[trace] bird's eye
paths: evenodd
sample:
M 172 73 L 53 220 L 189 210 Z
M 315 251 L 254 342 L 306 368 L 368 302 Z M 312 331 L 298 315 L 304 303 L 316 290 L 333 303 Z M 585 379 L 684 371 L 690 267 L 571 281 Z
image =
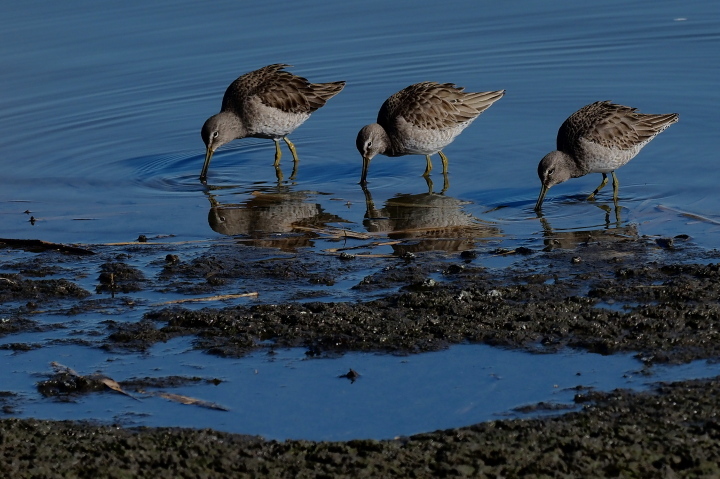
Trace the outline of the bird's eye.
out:
M 555 169 L 553 168 L 552 168 L 548 170 L 548 176 L 552 176 L 554 173 Z
M 372 146 L 372 141 L 368 141 L 367 144 L 367 148 L 373 147 Z
M 219 133 L 218 131 L 214 131 L 212 134 L 212 137 L 213 139 L 218 137 Z

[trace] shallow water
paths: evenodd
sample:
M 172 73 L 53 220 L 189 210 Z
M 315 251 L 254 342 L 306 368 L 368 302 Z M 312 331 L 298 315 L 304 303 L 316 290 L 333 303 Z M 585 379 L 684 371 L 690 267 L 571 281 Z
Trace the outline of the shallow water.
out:
M 720 375 L 720 365 L 698 361 L 681 366 L 644 369 L 641 362 L 628 353 L 609 356 L 568 351 L 562 353 L 534 355 L 479 345 L 459 345 L 440 352 L 401 356 L 349 352 L 338 359 L 307 359 L 303 349 L 279 349 L 270 354 L 262 351 L 237 360 L 213 357 L 191 349 L 189 340 L 178 339 L 156 346 L 142 355 L 89 352 L 76 346 L 52 346 L 16 355 L 0 351 L 3 361 L 12 360 L 14 370 L 3 373 L 3 389 L 15 390 L 22 405 L 20 417 L 63 419 L 90 419 L 126 426 L 177 426 L 214 429 L 262 436 L 268 439 L 346 440 L 360 438 L 389 438 L 497 419 L 529 416 L 516 410 L 542 401 L 573 410 L 573 397 L 590 389 L 604 391 L 619 387 L 643 390 L 652 382 Z M 121 382 L 134 378 L 180 376 L 222 381 L 216 385 L 203 380 L 179 387 L 145 388 L 144 394 L 127 389 L 139 401 L 111 391 L 61 399 L 42 398 L 34 384 L 51 374 L 50 360 L 69 366 L 82 357 L 81 375 L 99 372 Z M 173 393 L 213 403 L 227 411 L 184 405 L 151 395 L 159 391 Z M 361 375 L 354 382 L 340 377 L 352 368 Z M 558 413 L 541 409 L 533 415 Z
M 458 3 L 419 7 L 409 0 L 391 4 L 371 1 L 360 4 L 305 2 L 298 4 L 161 2 L 140 6 L 102 6 L 95 3 L 7 3 L 0 6 L 0 55 L 4 61 L 0 94 L 0 161 L 5 165 L 0 203 L 0 237 L 92 244 L 131 241 L 143 233 L 150 238 L 172 234 L 173 241 L 197 240 L 205 248 L 239 234 L 243 244 L 323 250 L 336 245 L 317 233 L 335 228 L 404 242 L 373 248 L 376 254 L 437 250 L 450 253 L 480 247 L 539 247 L 549 235 L 572 242 L 577 231 L 616 229 L 620 234 L 663 236 L 689 234 L 696 245 L 715 249 L 719 222 L 717 117 L 720 33 L 720 13 L 711 2 L 604 2 L 601 6 L 572 2 Z M 346 80 L 347 87 L 292 135 L 301 160 L 293 181 L 291 156 L 285 148 L 280 180 L 272 166 L 273 144 L 267 140 L 245 139 L 223 147 L 213 158 L 206 187 L 197 180 L 205 151 L 198 132 L 205 118 L 218 111 L 224 89 L 237 75 L 276 61 L 295 65 L 291 70 L 316 82 Z M 507 89 L 507 93 L 445 150 L 451 162 L 448 184 L 444 184 L 437 157 L 431 186 L 420 175 L 425 167 L 422 157 L 375 158 L 370 168 L 368 192 L 359 187 L 361 160 L 353 143 L 360 126 L 373 121 L 384 98 L 409 84 L 426 80 L 453 82 L 472 90 Z M 532 210 L 540 188 L 536 172 L 538 160 L 554 147 L 557 128 L 569 114 L 589 102 L 607 99 L 637 107 L 645 113 L 678 112 L 681 120 L 659 136 L 617 174 L 621 183 L 619 209 L 614 210 L 608 187 L 593 204 L 582 200 L 601 181 L 598 174 L 554 186 L 545 201 L 542 222 Z M 457 368 L 459 359 L 448 353 L 430 354 L 446 370 Z M 18 354 L 3 359 L 13 365 L 27 356 Z M 499 259 L 484 259 L 488 266 L 503 266 Z M 197 356 L 209 364 L 222 360 Z

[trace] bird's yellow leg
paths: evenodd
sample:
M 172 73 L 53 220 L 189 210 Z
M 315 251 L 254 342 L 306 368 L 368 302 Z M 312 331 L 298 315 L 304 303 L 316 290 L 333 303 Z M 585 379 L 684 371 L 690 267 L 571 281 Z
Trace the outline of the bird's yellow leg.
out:
M 283 137 L 284 140 L 290 150 L 293 157 L 294 162 L 297 163 L 299 160 L 297 154 L 296 149 L 294 145 L 287 137 Z
M 430 155 L 426 155 L 426 169 L 422 176 L 427 177 L 430 173 L 432 170 L 432 164 L 431 160 Z
M 593 200 L 598 192 L 607 184 L 608 180 L 606 173 L 602 173 L 603 177 L 603 179 L 601 183 L 587 198 L 587 200 Z M 613 178 L 615 178 L 614 173 L 613 171 Z
M 448 170 L 448 159 L 445 154 L 441 151 L 437 152 L 441 158 L 443 167 L 443 174 L 447 176 Z
M 280 147 L 279 142 L 278 140 L 274 140 L 276 149 L 274 165 L 277 168 L 279 165 L 282 155 Z
M 612 184 L 613 186 L 613 200 L 616 205 L 618 200 L 619 186 L 619 182 L 616 176 L 614 171 L 611 172 L 611 173 L 613 180 Z

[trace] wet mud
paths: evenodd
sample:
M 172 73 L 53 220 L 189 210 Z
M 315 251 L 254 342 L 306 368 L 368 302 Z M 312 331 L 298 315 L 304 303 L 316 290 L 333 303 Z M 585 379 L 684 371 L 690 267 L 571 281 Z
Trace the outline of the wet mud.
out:
M 305 347 L 309 356 L 337 355 L 349 351 L 379 351 L 405 354 L 442 349 L 456 343 L 478 342 L 548 354 L 568 347 L 606 354 L 633 350 L 647 364 L 720 358 L 720 251 L 695 248 L 689 238 L 648 238 L 628 236 L 576 238 L 565 243 L 547 239 L 544 249 L 499 250 L 491 247 L 461 252 L 404 253 L 390 258 L 356 253 L 319 254 L 311 251 L 277 252 L 231 244 L 201 249 L 143 246 L 101 247 L 91 256 L 53 250 L 0 263 L 1 336 L 63 326 L 60 318 L 95 311 L 144 311 L 139 321 L 103 320 L 96 336 L 83 339 L 87 345 L 109 349 L 144 349 L 177 336 L 191 336 L 196 347 L 210 354 L 236 357 L 261 348 Z M 576 401 L 584 410 L 551 418 L 497 421 L 388 441 L 359 440 L 341 443 L 278 442 L 220 432 L 173 429 L 125 429 L 95 424 L 10 419 L 18 401 L 11 391 L 0 392 L 0 467 L 16 477 L 155 475 L 161 477 L 228 475 L 235 477 L 437 477 L 546 475 L 550 476 L 629 475 L 640 477 L 671 477 L 718 474 L 720 428 L 717 417 L 720 383 L 717 379 L 662 385 L 649 393 L 614 392 L 607 394 L 578 391 Z M 256 289 L 263 298 L 264 288 L 277 288 L 289 299 L 201 309 L 154 303 L 141 297 L 146 293 L 201 294 L 219 295 Z M 103 385 L 60 375 L 40 385 L 48 394 L 92 392 Z M 334 301 L 323 289 L 346 281 L 355 276 L 352 301 Z M 130 390 L 174 385 L 199 378 L 168 378 L 157 384 L 147 377 L 122 386 Z M 508 267 L 485 268 L 485 258 L 507 257 Z M 57 323 L 34 321 L 37 311 L 52 311 Z M 17 343 L 4 346 L 19 353 L 43 345 Z M 553 404 L 538 404 L 535 410 L 553 412 Z
M 333 302 L 306 301 L 196 309 L 177 306 L 158 308 L 145 314 L 141 322 L 111 324 L 103 347 L 144 349 L 182 334 L 193 336 L 197 348 L 223 356 L 240 356 L 258 348 L 285 347 L 305 347 L 311 355 L 335 354 L 347 351 L 377 351 L 407 353 L 437 350 L 457 343 L 478 342 L 539 352 L 554 352 L 567 346 L 604 354 L 635 350 L 645 363 L 677 363 L 720 356 L 720 279 L 720 263 L 718 252 L 687 252 L 661 250 L 653 241 L 632 241 L 585 244 L 570 250 L 506 252 L 520 257 L 515 265 L 495 271 L 482 267 L 482 255 L 456 255 L 443 262 L 430 258 L 399 259 L 360 280 L 353 288 L 361 293 L 378 289 L 397 291 L 369 301 Z M 212 275 L 233 278 L 233 273 L 281 276 L 307 282 L 319 282 L 317 273 L 296 258 L 291 266 L 277 261 L 250 268 L 231 263 L 218 273 L 219 258 L 201 258 L 172 273 L 186 281 L 198 275 L 198 264 Z M 322 280 L 332 284 L 334 271 L 326 269 Z

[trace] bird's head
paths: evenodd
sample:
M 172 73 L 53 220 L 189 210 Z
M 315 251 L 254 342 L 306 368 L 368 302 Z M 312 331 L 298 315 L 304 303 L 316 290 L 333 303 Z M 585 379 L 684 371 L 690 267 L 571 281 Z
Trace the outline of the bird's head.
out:
M 566 181 L 572 177 L 576 168 L 571 157 L 563 152 L 556 150 L 547 154 L 540 162 L 538 166 L 538 175 L 541 182 L 541 191 L 534 209 L 537 211 L 541 208 L 545 196 L 548 190 L 553 186 Z
M 356 146 L 364 160 L 370 161 L 373 158 L 378 154 L 383 154 L 389 148 L 389 140 L 386 132 L 383 127 L 376 123 L 364 126 L 359 132 L 356 141 Z

